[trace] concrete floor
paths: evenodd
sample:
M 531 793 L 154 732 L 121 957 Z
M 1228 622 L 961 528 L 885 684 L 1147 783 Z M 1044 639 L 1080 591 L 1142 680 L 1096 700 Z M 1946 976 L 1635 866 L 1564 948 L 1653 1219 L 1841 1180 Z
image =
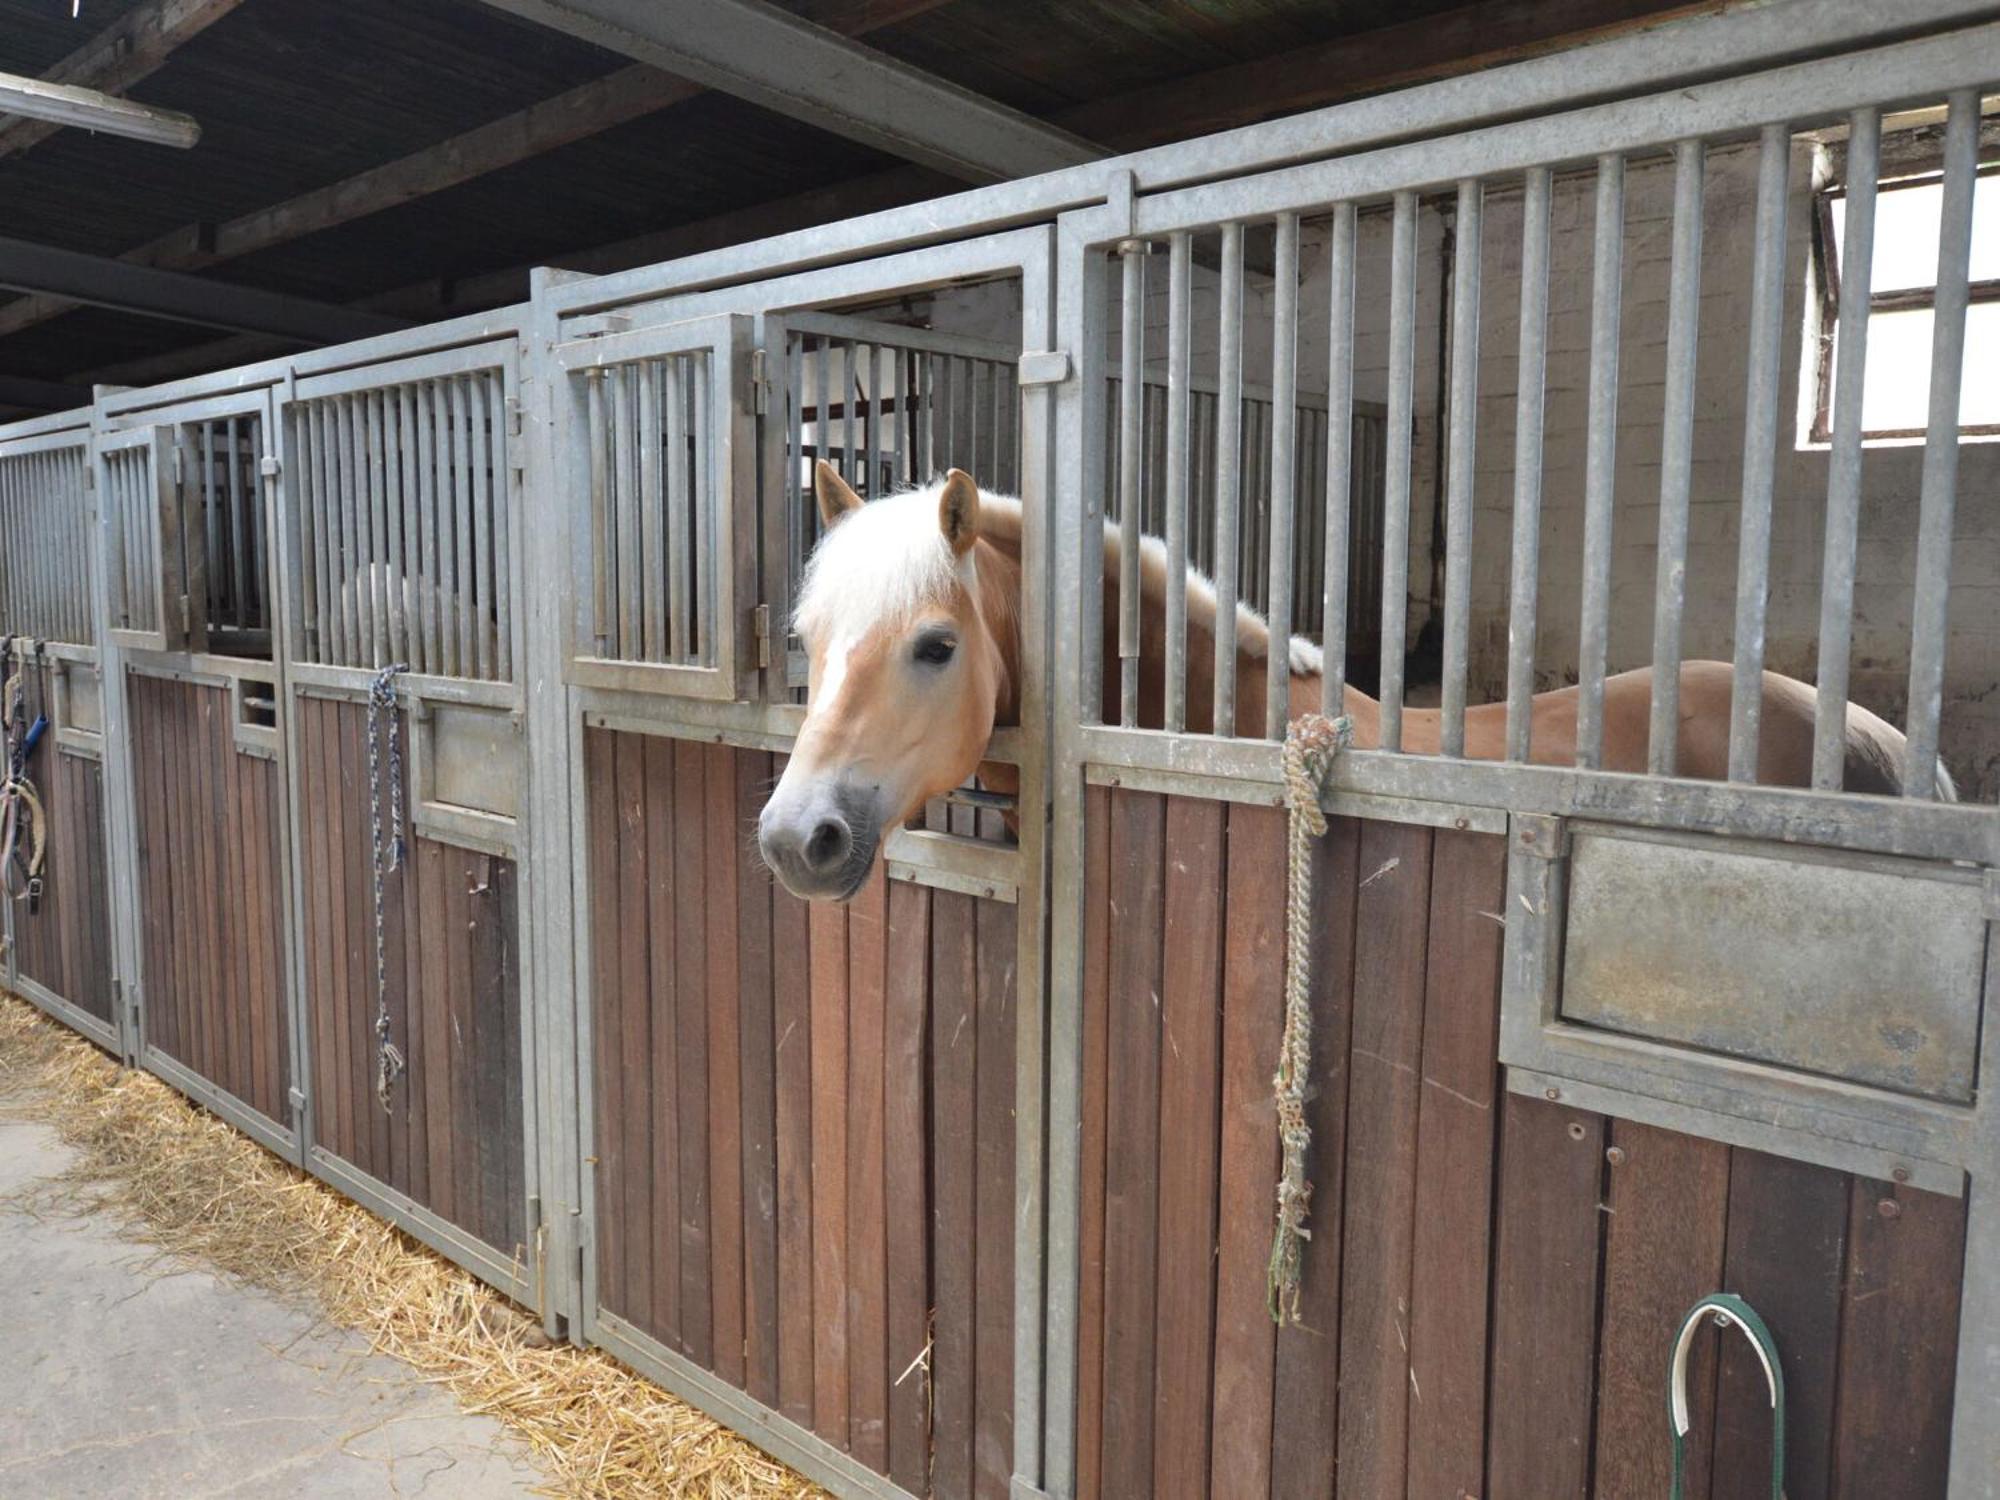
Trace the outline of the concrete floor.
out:
M 0 1497 L 187 1500 L 191 1497 L 416 1497 L 457 1500 L 527 1494 L 540 1477 L 495 1421 L 462 1413 L 448 1393 L 416 1381 L 407 1366 L 369 1352 L 358 1336 L 324 1327 L 299 1306 L 192 1271 L 161 1274 L 105 1215 L 40 1221 L 0 1202 L 0 1262 L 8 1283 L 0 1310 Z M 36 1124 L 0 1121 L 0 1196 L 63 1168 L 69 1155 L 51 1130 Z

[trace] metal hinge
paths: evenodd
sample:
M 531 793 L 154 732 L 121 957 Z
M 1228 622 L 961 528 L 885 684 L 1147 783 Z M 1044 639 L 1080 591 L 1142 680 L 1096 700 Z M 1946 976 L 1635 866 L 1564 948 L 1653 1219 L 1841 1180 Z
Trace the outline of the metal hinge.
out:
M 507 435 L 516 438 L 521 436 L 523 428 L 523 414 L 521 402 L 518 396 L 510 396 L 505 399 L 505 409 L 507 421 Z
M 1017 369 L 1017 384 L 1022 387 L 1061 383 L 1069 378 L 1071 370 L 1070 360 L 1066 350 L 1024 351 L 1019 358 Z
M 767 668 L 771 662 L 770 642 L 771 620 L 769 604 L 759 604 L 752 610 L 752 629 L 756 644 L 756 663 L 759 668 Z
M 180 629 L 183 637 L 192 633 L 192 620 L 191 599 L 189 594 L 184 593 L 179 596 Z
M 300 1116 L 305 1112 L 308 1102 L 308 1096 L 300 1088 L 293 1086 L 288 1089 L 287 1094 L 288 1103 L 293 1116 Z
M 260 472 L 263 477 L 268 479 L 278 477 L 281 472 L 281 463 L 277 456 L 271 454 L 267 454 L 262 457 L 260 464 Z
M 750 363 L 750 375 L 754 412 L 758 415 L 766 415 L 769 405 L 769 384 L 767 354 L 763 348 L 751 350 Z

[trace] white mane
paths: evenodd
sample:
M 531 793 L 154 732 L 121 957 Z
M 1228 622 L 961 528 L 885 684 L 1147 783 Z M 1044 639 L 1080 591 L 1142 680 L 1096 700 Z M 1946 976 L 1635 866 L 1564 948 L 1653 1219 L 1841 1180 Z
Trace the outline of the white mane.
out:
M 971 565 L 954 557 L 937 524 L 943 481 L 929 486 L 884 497 L 852 511 L 821 540 L 808 561 L 794 615 L 794 629 L 802 636 L 831 639 L 838 632 L 854 638 L 876 623 L 902 620 L 947 589 L 954 578 L 974 587 Z M 1018 542 L 1023 520 L 1019 498 L 981 493 L 981 531 L 992 539 Z M 1217 605 L 1214 583 L 1191 564 L 1186 572 L 1189 626 L 1213 631 Z M 1154 536 L 1141 536 L 1142 593 L 1148 598 L 1164 598 L 1168 562 L 1164 542 Z M 1236 604 L 1238 647 L 1253 657 L 1264 657 L 1268 646 L 1268 623 L 1251 605 Z M 1291 637 L 1288 668 L 1294 675 L 1317 676 L 1323 671 L 1322 649 L 1306 637 Z M 1108 576 L 1116 576 L 1123 540 L 1119 525 L 1106 524 L 1105 561 Z

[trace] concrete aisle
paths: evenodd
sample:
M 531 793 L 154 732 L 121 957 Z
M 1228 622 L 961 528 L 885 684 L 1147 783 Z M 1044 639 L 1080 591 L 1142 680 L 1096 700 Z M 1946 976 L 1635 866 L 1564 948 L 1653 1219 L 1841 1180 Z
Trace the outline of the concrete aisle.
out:
M 161 1273 L 102 1216 L 41 1221 L 0 1203 L 0 1263 L 7 1281 L 0 1307 L 0 1500 L 222 1497 L 416 1497 L 455 1500 L 526 1494 L 540 1476 L 493 1420 L 463 1414 L 446 1391 L 417 1382 L 405 1365 L 370 1353 L 357 1335 L 324 1327 L 295 1305 L 200 1272 Z M 50 1129 L 0 1120 L 0 1196 L 63 1168 L 70 1156 Z

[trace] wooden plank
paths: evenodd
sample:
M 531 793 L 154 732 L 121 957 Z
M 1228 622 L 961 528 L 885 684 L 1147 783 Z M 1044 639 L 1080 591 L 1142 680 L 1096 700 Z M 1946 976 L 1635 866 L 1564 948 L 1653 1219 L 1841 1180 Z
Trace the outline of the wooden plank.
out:
M 1225 889 L 1225 804 L 1174 796 L 1166 802 L 1164 931 L 1172 935 L 1173 959 L 1162 975 L 1158 1129 L 1164 1145 L 1159 1160 L 1158 1331 L 1154 1383 L 1153 1490 L 1162 1494 L 1209 1469 L 1209 1452 L 1220 1109 L 1222 906 Z
M 328 827 L 332 801 L 325 771 L 326 701 L 301 697 L 297 704 L 299 740 L 295 753 L 300 756 L 303 775 L 301 791 L 305 859 L 307 954 L 307 995 L 312 1027 L 312 1070 L 316 1143 L 338 1153 L 340 1140 L 337 1023 L 338 1008 L 333 979 L 331 869 Z
M 1778 1344 L 1786 1382 L 1786 1493 L 1799 1498 L 1829 1494 L 1842 1289 L 1849 1206 L 1849 1179 L 1838 1171 L 1739 1148 L 1732 1152 L 1723 1287 L 1744 1297 L 1764 1318 Z M 1761 1366 L 1747 1342 L 1734 1334 L 1722 1342 L 1718 1369 L 1711 1500 L 1768 1500 L 1772 1416 Z
M 1308 1159 L 1312 1235 L 1303 1249 L 1297 1323 L 1276 1331 L 1276 1387 L 1284 1399 L 1274 1403 L 1270 1487 L 1274 1497 L 1323 1497 L 1332 1493 L 1336 1456 L 1349 1055 L 1356 945 L 1360 842 L 1358 820 L 1332 819 L 1328 834 L 1313 845 L 1312 1049 L 1311 1092 L 1306 1107 L 1313 1140 Z
M 642 1324 L 650 1314 L 652 1292 L 652 1055 L 648 929 L 648 868 L 645 835 L 645 746 L 640 735 L 612 735 L 613 781 L 595 793 L 612 801 L 615 811 L 615 864 L 604 872 L 605 884 L 593 888 L 593 897 L 612 909 L 616 967 L 609 966 L 619 1024 L 614 1063 L 621 1073 L 617 1115 L 606 1127 L 619 1136 L 618 1229 L 623 1238 L 621 1299 L 612 1309 Z
M 624 1051 L 626 994 L 619 971 L 620 897 L 626 850 L 622 849 L 618 773 L 620 737 L 607 730 L 587 729 L 583 737 L 585 808 L 588 825 L 591 978 L 590 1008 L 594 1059 L 594 1125 L 595 1145 L 597 1301 L 604 1308 L 623 1313 L 631 1306 L 626 1275 L 628 1192 L 633 1179 L 625 1161 Z
M 930 897 L 926 888 L 910 882 L 889 882 L 884 1031 L 884 1140 L 887 1283 L 887 1336 L 889 1476 L 903 1489 L 919 1495 L 927 1488 L 930 1457 L 929 1420 L 929 1205 L 925 1169 L 928 1145 L 924 1113 L 928 1047 Z
M 847 1162 L 849 1419 L 848 1450 L 861 1462 L 880 1472 L 888 1469 L 887 1250 L 886 1246 L 884 1129 L 887 884 L 880 859 L 848 908 L 848 1062 Z
M 669 1347 L 679 1347 L 681 1292 L 679 1049 L 676 931 L 680 889 L 676 884 L 674 742 L 661 736 L 642 736 L 645 781 L 644 848 L 631 853 L 635 861 L 643 859 L 647 875 L 651 1036 L 652 1116 L 650 1171 L 652 1280 L 646 1326 Z
M 1077 1494 L 1080 1500 L 1098 1500 L 1102 1492 L 1101 1451 L 1102 1444 L 1105 1161 L 1107 1119 L 1106 1066 L 1110 925 L 1109 883 L 1111 789 L 1093 784 L 1085 792 L 1083 958 L 1081 992 L 1079 1196 L 1080 1200 L 1077 1356 Z
M 457 1123 L 452 1103 L 453 1019 L 449 989 L 449 950 L 452 936 L 446 928 L 448 864 L 443 846 L 422 838 L 413 845 L 424 936 L 420 957 L 424 1010 L 424 1039 L 429 1206 L 448 1222 L 459 1222 L 460 1198 L 454 1171 Z
M 369 788 L 365 710 L 358 704 L 342 703 L 338 709 L 343 745 L 341 770 L 346 813 L 342 821 L 341 860 L 347 889 L 346 928 L 349 982 L 346 994 L 352 1062 L 345 1079 L 354 1126 L 354 1164 L 374 1175 L 386 1149 L 386 1119 L 375 1099 L 376 1048 L 372 1025 L 376 1001 L 373 956 L 373 903 L 369 851 Z M 455 1041 L 468 1052 L 472 1041 L 469 978 L 462 968 L 462 954 L 452 955 L 461 961 L 453 980 L 467 988 L 467 1002 L 454 1027 Z M 465 1112 L 458 1116 L 456 1138 L 467 1153 L 477 1153 L 469 1092 Z M 465 924 L 462 900 L 451 926 L 454 942 L 462 946 Z M 477 1192 L 460 1176 L 460 1193 Z M 462 884 L 455 869 L 452 883 L 462 896 Z
M 1013 1322 L 1014 1264 L 1016 1018 L 1017 908 L 996 899 L 975 902 L 977 999 L 976 1088 L 975 1381 L 974 1494 L 982 1500 L 1008 1500 L 1013 1464 Z
M 779 1410 L 791 1420 L 810 1427 L 815 1421 L 815 1295 L 813 1151 L 814 1129 L 808 903 L 775 886 L 771 897 L 775 1044 L 777 1190 L 778 1194 Z
M 406 1094 L 410 1148 L 410 1195 L 422 1204 L 432 1204 L 430 1168 L 433 1151 L 430 1110 L 433 1077 L 439 1066 L 430 1037 L 437 999 L 424 983 L 425 952 L 436 947 L 437 934 L 423 922 L 422 877 L 414 828 L 407 828 L 403 869 L 397 877 L 398 905 L 405 934 L 402 969 L 392 976 L 403 985 L 405 997 L 405 1035 L 409 1065 Z M 409 793 L 409 760 L 405 760 L 405 810 L 414 805 Z
M 1965 1201 L 1856 1177 L 1850 1207 L 1832 1494 L 1842 1500 L 1889 1495 L 1924 1500 L 1945 1496 L 1955 1381 L 1959 1296 L 1965 1237 Z
M 413 930 L 405 920 L 404 890 L 409 880 L 403 870 L 390 871 L 397 836 L 403 832 L 390 820 L 390 807 L 385 794 L 383 810 L 383 960 L 392 1040 L 404 1056 L 404 1072 L 393 1084 L 388 1118 L 390 1151 L 386 1180 L 400 1191 L 411 1192 L 411 1101 L 417 1085 L 417 1052 L 410 1022 L 413 1011 L 410 990 L 404 979 Z
M 976 1380 L 976 1052 L 978 1040 L 975 912 L 972 897 L 940 890 L 932 893 L 932 963 L 931 1080 L 933 1313 L 932 1386 L 932 1493 L 941 1500 L 965 1500 L 972 1495 Z
M 164 927 L 157 894 L 165 851 L 163 844 L 162 744 L 159 725 L 145 678 L 127 675 L 127 691 L 131 729 L 141 934 L 141 995 L 148 1040 L 173 1056 L 179 1051 L 178 1030 L 161 943 Z
M 1485 1485 L 1485 1409 L 1492 1211 L 1499 1083 L 1497 1053 L 1503 925 L 1494 917 L 1506 904 L 1505 839 L 1499 835 L 1442 830 L 1434 835 L 1422 1052 L 1410 1293 L 1407 1485 L 1412 1494 L 1479 1495 Z
M 707 957 L 710 1238 L 710 1298 L 712 1313 L 713 1368 L 724 1380 L 740 1388 L 745 1382 L 740 994 L 738 963 L 737 861 L 743 848 L 736 821 L 736 751 L 724 744 L 704 746 L 705 766 Z
M 253 831 L 245 813 L 236 765 L 238 758 L 225 723 L 219 744 L 212 738 L 211 753 L 216 771 L 217 819 L 213 826 L 221 884 L 218 893 L 221 976 L 230 1016 L 228 1059 L 232 1094 L 254 1105 L 257 1093 L 252 1071 L 253 1043 L 261 1042 L 261 1016 L 250 995 L 248 923 L 249 905 L 260 894 L 252 891 L 245 877 L 244 849 Z
M 813 1427 L 823 1437 L 844 1448 L 849 1438 L 849 1381 L 847 1311 L 847 1116 L 848 1094 L 847 1021 L 848 996 L 847 923 L 843 908 L 813 902 L 808 909 L 810 968 L 813 1251 L 814 1383 Z
M 518 932 L 519 888 L 517 867 L 512 860 L 495 859 L 492 869 L 492 906 L 497 935 L 499 991 L 504 1003 L 502 1035 L 503 1099 L 502 1136 L 506 1176 L 501 1248 L 512 1256 L 525 1257 L 533 1253 L 528 1241 L 525 1112 L 525 1087 L 521 1012 L 523 983 Z
M 1494 1261 L 1492 1354 L 1488 1407 L 1488 1493 L 1582 1500 L 1588 1490 L 1603 1216 L 1601 1198 L 1606 1123 L 1604 1117 L 1509 1093 L 1502 1100 Z
M 1112 803 L 1111 936 L 1107 1030 L 1107 1138 L 1105 1180 L 1105 1247 L 1103 1472 L 1107 1478 L 1153 1473 L 1160 1106 L 1160 1016 L 1164 933 L 1162 871 L 1166 805 L 1163 796 L 1119 790 Z
M 1218 1255 L 1211 1489 L 1256 1499 L 1269 1493 L 1275 1334 L 1266 1299 L 1279 1154 L 1272 1089 L 1281 1032 L 1284 949 L 1285 819 L 1279 810 L 1238 805 L 1229 809 L 1225 921 Z M 1123 924 L 1123 911 L 1114 905 L 1113 922 Z
M 446 846 L 443 859 L 445 912 L 446 986 L 450 1008 L 450 1086 L 453 1133 L 452 1173 L 458 1209 L 456 1224 L 476 1234 L 481 1232 L 486 1212 L 480 1163 L 480 1118 L 477 1046 L 479 1015 L 473 988 L 475 973 L 471 889 L 481 883 L 471 852 Z
M 740 1067 L 744 1249 L 744 1307 L 745 1388 L 754 1399 L 774 1408 L 779 1401 L 779 1315 L 777 1215 L 776 1090 L 772 930 L 772 877 L 761 859 L 741 852 L 737 859 L 737 948 L 741 1004 Z M 771 780 L 770 756 L 763 751 L 736 751 L 734 828 L 752 829 Z
M 177 881 L 177 928 L 187 948 L 186 979 L 200 1011 L 200 1051 L 193 1065 L 200 1076 L 212 1083 L 220 1080 L 225 1018 L 217 981 L 212 930 L 218 896 L 213 860 L 214 814 L 208 766 L 203 690 L 196 684 L 175 683 L 172 688 L 179 701 L 186 800 L 183 809 L 186 862 L 179 867 L 182 878 Z
M 509 1216 L 505 1088 L 506 1023 L 504 941 L 494 879 L 495 857 L 478 852 L 468 857 L 467 950 L 473 1023 L 473 1052 L 477 1154 L 481 1211 L 476 1233 L 487 1243 L 504 1250 Z
M 1343 1258 L 1338 1459 L 1342 1497 L 1405 1494 L 1407 1417 L 1410 1391 L 1409 1310 L 1421 1056 L 1427 979 L 1432 830 L 1367 820 L 1361 834 L 1355 925 L 1357 934 L 1351 1041 Z
M 1671 1459 L 1667 1424 L 1661 1419 L 1662 1384 L 1679 1320 L 1696 1299 L 1720 1287 L 1729 1186 L 1729 1148 L 1719 1143 L 1619 1120 L 1611 1123 L 1610 1144 L 1622 1154 L 1610 1171 L 1597 1403 L 1595 1484 L 1603 1496 L 1661 1496 L 1671 1487 Z M 1715 1335 L 1712 1328 L 1697 1337 L 1688 1369 L 1693 1431 L 1707 1432 L 1712 1424 L 1715 1374 Z M 1708 1494 L 1711 1451 L 1690 1450 L 1689 1492 Z
M 711 1302 L 710 1173 L 708 1106 L 708 968 L 705 900 L 694 895 L 706 891 L 708 870 L 705 832 L 706 770 L 702 748 L 683 742 L 675 751 L 675 882 L 681 898 L 676 904 L 678 1060 L 679 1080 L 681 1335 L 683 1352 L 704 1366 L 713 1365 L 713 1314 Z

